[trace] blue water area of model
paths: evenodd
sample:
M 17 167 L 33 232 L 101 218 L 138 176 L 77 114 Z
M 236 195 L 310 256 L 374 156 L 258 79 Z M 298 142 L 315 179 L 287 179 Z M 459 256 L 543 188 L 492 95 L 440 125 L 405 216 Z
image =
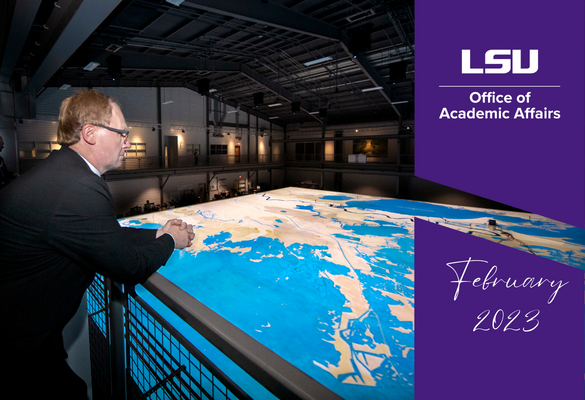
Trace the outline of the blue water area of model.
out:
M 381 199 L 369 201 L 348 201 L 345 207 L 352 207 L 379 215 L 385 212 L 416 216 L 421 218 L 428 217 L 441 218 L 448 221 L 450 225 L 463 229 L 467 227 L 457 222 L 458 219 L 470 219 L 485 218 L 494 219 L 498 225 L 508 232 L 525 234 L 535 237 L 561 239 L 567 243 L 581 246 L 585 246 L 585 230 L 555 221 L 533 220 L 528 213 L 525 219 L 517 216 L 506 216 L 495 210 L 491 212 L 471 210 L 459 207 L 448 206 L 396 199 Z M 519 248 L 532 251 L 540 256 L 585 270 L 583 259 L 585 258 L 585 249 L 574 251 L 561 251 L 556 249 L 539 246 L 521 247 Z M 344 226 L 344 229 L 350 229 L 356 233 L 364 233 L 359 226 L 356 230 Z M 498 241 L 502 238 L 494 234 L 493 240 Z M 468 233 L 473 233 L 473 229 L 469 229 Z
M 404 235 L 408 234 L 408 229 L 402 227 L 390 222 L 379 220 L 368 220 L 366 224 L 355 224 L 353 225 L 345 224 L 341 227 L 345 230 L 347 230 L 359 235 L 382 236 L 388 237 L 393 235 L 400 234 Z
M 378 277 L 364 275 L 364 296 L 370 305 L 370 311 L 351 322 L 343 334 L 347 342 L 361 345 L 373 342 L 389 344 L 391 355 L 400 355 L 384 359 L 381 367 L 375 370 L 377 387 L 370 387 L 340 383 L 349 376 L 335 377 L 315 364 L 325 365 L 338 363 L 340 355 L 330 341 L 343 312 L 350 312 L 345 306 L 347 300 L 331 280 L 323 274 L 347 275 L 351 272 L 347 267 L 330 262 L 320 257 L 327 247 L 302 244 L 292 244 L 286 247 L 280 240 L 262 237 L 253 240 L 231 243 L 226 232 L 205 239 L 211 244 L 223 243 L 217 247 L 194 254 L 184 251 L 176 252 L 159 272 L 164 276 L 235 325 L 317 380 L 347 399 L 387 398 L 390 392 L 395 399 L 412 399 L 414 376 L 396 378 L 394 369 L 413 371 L 414 353 L 407 357 L 401 357 L 404 348 L 396 345 L 398 336 L 409 336 L 391 327 L 404 327 L 405 323 L 397 320 L 389 311 L 389 304 L 400 304 L 383 295 L 382 291 L 395 292 L 398 288 L 403 295 L 413 298 L 412 283 L 378 278 L 382 276 L 409 273 L 407 268 L 413 268 L 413 258 L 396 249 L 383 249 L 368 257 Z M 410 333 L 410 339 L 401 338 L 398 342 L 410 344 L 414 348 L 414 335 Z M 387 257 L 398 266 L 390 266 L 379 259 Z M 264 395 L 256 393 L 254 398 L 262 399 Z M 412 240 L 405 245 L 412 247 Z M 242 252 L 241 248 L 252 248 Z
M 328 195 L 330 196 L 326 196 L 320 197 L 320 199 L 327 200 L 337 201 L 341 201 L 350 200 L 354 198 L 355 197 L 340 195 Z
M 220 234 L 212 236 L 208 236 L 207 238 L 203 240 L 203 243 L 207 245 L 224 243 L 225 242 L 230 238 L 232 237 L 232 234 L 228 232 L 223 232 L 223 230 Z
M 135 227 L 143 229 L 158 229 L 162 227 L 162 226 L 158 224 L 152 223 L 141 222 L 141 220 L 129 220 L 127 225 L 124 225 L 130 227 Z
M 353 207 L 366 210 L 366 209 L 375 210 L 379 212 L 389 212 L 412 216 L 441 218 L 452 219 L 474 219 L 487 217 L 510 223 L 521 223 L 526 221 L 522 218 L 507 216 L 495 213 L 491 214 L 486 212 L 446 206 L 435 204 L 397 199 L 382 199 L 378 200 L 373 200 L 365 201 L 355 200 L 346 202 L 346 207 Z
M 557 224 L 553 224 L 541 221 L 530 221 L 532 226 L 521 225 L 523 226 L 514 226 L 506 227 L 506 230 L 520 233 L 528 235 L 553 237 L 562 239 L 568 242 L 580 245 L 585 245 L 585 229 L 566 225 L 564 228 Z

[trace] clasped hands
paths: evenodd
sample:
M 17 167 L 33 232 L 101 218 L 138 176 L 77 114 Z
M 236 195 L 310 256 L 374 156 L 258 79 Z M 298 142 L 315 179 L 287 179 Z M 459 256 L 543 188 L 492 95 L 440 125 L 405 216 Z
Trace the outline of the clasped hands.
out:
M 163 227 L 157 230 L 157 238 L 164 234 L 168 233 L 174 238 L 175 244 L 175 249 L 182 249 L 186 247 L 190 247 L 193 243 L 195 235 L 193 231 L 193 226 L 179 219 L 173 219 L 168 221 Z

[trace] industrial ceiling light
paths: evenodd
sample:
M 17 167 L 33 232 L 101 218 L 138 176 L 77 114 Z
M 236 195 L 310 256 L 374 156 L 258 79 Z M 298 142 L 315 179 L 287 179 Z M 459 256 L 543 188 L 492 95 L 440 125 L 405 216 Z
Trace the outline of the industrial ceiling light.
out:
M 113 55 L 108 56 L 106 60 L 108 69 L 107 71 L 109 76 L 114 80 L 119 77 L 121 76 L 121 62 L 122 58 L 119 56 L 115 55 L 111 54 Z
M 170 104 L 174 102 L 173 100 L 169 100 L 162 103 L 164 105 Z
M 269 117 L 269 119 L 277 119 L 280 117 L 276 116 L 271 116 L 273 117 Z
M 351 23 L 353 23 L 362 19 L 364 19 L 373 15 L 375 15 L 375 12 L 372 8 L 368 10 L 357 12 L 357 13 L 346 17 L 347 20 Z
M 313 65 L 327 61 L 332 60 L 332 57 L 328 56 L 327 57 L 319 58 L 321 59 L 314 60 L 304 63 L 305 66 L 309 66 Z
M 198 93 L 202 95 L 202 96 L 209 93 L 210 92 L 209 85 L 209 79 L 205 78 L 204 78 L 197 80 L 197 89 Z
M 382 90 L 383 88 L 384 87 L 378 86 L 376 87 L 369 88 L 363 89 L 362 88 L 362 92 L 366 92 L 378 90 Z
M 96 67 L 100 65 L 100 63 L 96 62 L 90 62 L 82 69 L 88 71 L 93 71 Z
M 217 91 L 217 89 L 213 88 L 214 89 L 209 89 L 209 93 L 212 93 Z
M 268 107 L 271 107 L 282 106 L 282 103 L 278 102 L 278 103 L 269 104 Z
M 262 104 L 263 104 L 264 93 L 260 92 L 256 93 L 255 92 L 253 96 L 254 98 L 254 103 L 255 107 L 257 107 Z
M 166 2 L 170 3 L 178 7 L 184 0 L 166 0 Z
M 296 112 L 300 111 L 300 102 L 292 102 L 291 105 L 291 109 L 294 115 Z
M 70 88 L 72 86 L 68 84 L 64 84 L 60 87 L 58 88 L 61 90 L 66 90 Z

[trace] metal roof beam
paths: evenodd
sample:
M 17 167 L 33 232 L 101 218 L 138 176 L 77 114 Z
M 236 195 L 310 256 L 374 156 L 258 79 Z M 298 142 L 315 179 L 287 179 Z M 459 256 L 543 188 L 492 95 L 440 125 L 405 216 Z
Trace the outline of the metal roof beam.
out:
M 240 110 L 249 114 L 270 122 L 274 124 L 282 127 L 286 127 L 286 121 L 278 121 L 270 120 L 268 115 L 259 112 L 252 108 L 247 107 L 225 98 L 218 99 L 223 103 L 235 108 L 239 107 Z M 197 88 L 196 85 L 188 84 L 185 87 L 196 92 Z M 208 97 L 214 98 L 214 96 L 210 96 Z
M 200 9 L 218 14 L 269 26 L 326 39 L 335 38 L 340 41 L 339 33 L 340 29 L 332 25 L 327 24 L 306 15 L 295 12 L 288 8 L 270 2 L 259 4 L 253 7 L 250 6 L 249 2 L 238 0 L 226 0 L 222 1 L 212 0 L 190 0 L 182 3 L 181 7 L 185 6 Z
M 14 12 L 11 19 L 10 30 L 6 43 L 6 47 L 0 68 L 0 82 L 5 83 L 9 82 L 27 38 L 42 0 L 18 0 L 15 5 Z
M 342 47 L 347 54 L 354 59 L 359 67 L 375 85 L 383 87 L 382 92 L 387 101 L 391 104 L 393 95 L 391 90 L 363 55 L 359 52 L 353 54 L 349 50 L 349 39 L 345 31 L 333 25 L 325 23 L 303 14 L 293 11 L 288 8 L 271 3 L 262 4 L 251 8 L 247 2 L 234 0 L 218 2 L 217 0 L 189 0 L 181 4 L 235 18 L 253 22 L 300 33 L 324 39 L 328 39 L 340 42 Z M 400 119 L 400 113 L 396 107 L 392 105 L 393 109 Z M 305 109 L 301 103 L 301 108 Z
M 260 84 L 281 97 L 291 102 L 300 101 L 300 107 L 308 113 L 318 111 L 318 107 L 304 100 L 296 99 L 294 95 L 283 87 L 275 82 L 254 71 L 254 70 L 240 63 L 184 58 L 176 58 L 165 56 L 159 56 L 136 54 L 122 54 L 122 69 L 139 69 L 146 70 L 150 69 L 159 70 L 192 70 L 222 72 L 239 72 Z M 95 54 L 91 59 L 98 62 L 102 65 L 106 64 L 105 60 L 108 53 L 103 52 L 99 55 Z M 59 78 L 57 83 L 66 83 L 75 82 L 75 79 Z M 267 118 L 266 115 L 257 115 L 262 118 Z M 120 82 L 125 79 L 122 77 L 116 81 Z M 255 115 L 252 111 L 248 112 Z
M 396 113 L 399 118 L 401 118 L 401 114 L 393 103 L 394 99 L 393 98 L 394 96 L 392 91 L 381 76 L 377 72 L 374 67 L 370 64 L 360 52 L 356 53 L 354 58 L 361 69 L 374 85 L 382 87 L 381 93 L 391 105 L 393 109 Z
M 98 2 L 91 0 L 84 0 L 79 6 L 77 11 L 68 23 L 32 78 L 29 81 L 28 85 L 24 88 L 23 92 L 31 94 L 36 94 L 69 58 L 121 2 L 121 0 L 102 0 Z

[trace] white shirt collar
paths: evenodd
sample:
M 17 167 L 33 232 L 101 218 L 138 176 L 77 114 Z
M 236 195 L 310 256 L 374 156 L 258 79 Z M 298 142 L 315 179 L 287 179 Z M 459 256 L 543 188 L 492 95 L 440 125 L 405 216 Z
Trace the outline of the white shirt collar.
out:
M 78 153 L 77 154 L 85 161 L 92 171 L 93 172 L 99 177 L 101 177 L 101 174 L 99 172 L 91 163 Z

